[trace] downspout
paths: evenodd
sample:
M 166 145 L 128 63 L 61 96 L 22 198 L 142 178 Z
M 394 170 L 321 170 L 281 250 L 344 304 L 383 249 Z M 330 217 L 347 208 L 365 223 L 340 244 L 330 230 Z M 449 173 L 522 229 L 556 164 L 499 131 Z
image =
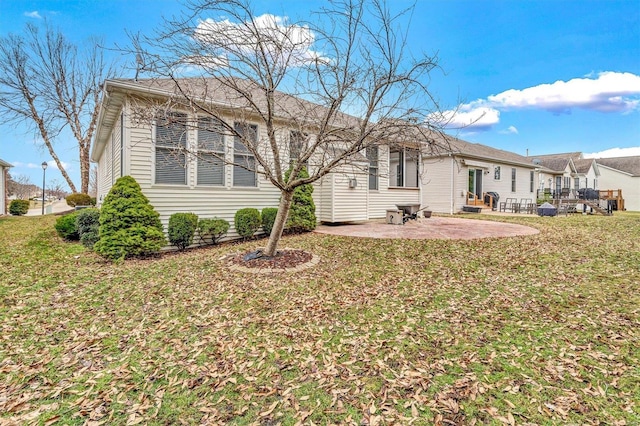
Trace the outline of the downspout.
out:
M 124 111 L 121 111 L 120 122 L 120 177 L 125 176 L 125 152 L 124 145 L 125 147 L 124 122 Z
M 454 165 L 455 161 L 451 153 L 449 153 L 449 157 L 451 158 L 451 165 L 450 186 L 451 190 L 450 205 L 450 215 L 454 214 L 455 195 L 454 180 Z

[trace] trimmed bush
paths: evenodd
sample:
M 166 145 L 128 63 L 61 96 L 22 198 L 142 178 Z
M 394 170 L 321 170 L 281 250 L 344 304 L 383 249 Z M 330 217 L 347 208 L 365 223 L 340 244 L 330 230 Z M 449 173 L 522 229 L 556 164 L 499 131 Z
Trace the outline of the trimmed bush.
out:
M 9 214 L 16 216 L 20 216 L 24 215 L 28 212 L 30 204 L 29 200 L 15 199 L 17 200 L 12 200 L 9 206 Z
M 169 242 L 180 250 L 183 250 L 192 244 L 194 235 L 198 224 L 198 216 L 193 213 L 175 213 L 170 216 L 168 226 L 168 232 Z
M 277 208 L 267 207 L 262 210 L 261 214 L 262 226 L 266 234 L 270 236 L 275 221 L 278 210 Z
M 79 212 L 72 212 L 74 213 L 67 214 L 58 218 L 54 226 L 59 236 L 64 239 L 70 241 L 76 241 L 80 238 L 76 224 L 76 220 Z
M 253 236 L 261 226 L 261 220 L 260 213 L 257 209 L 253 208 L 245 208 L 237 211 L 234 218 L 234 223 L 236 231 L 239 235 L 245 238 Z
M 99 224 L 100 210 L 93 208 L 89 208 L 78 211 L 76 219 L 76 227 L 80 238 L 80 242 L 88 249 L 93 249 L 94 244 L 99 240 Z
M 105 198 L 100 211 L 99 239 L 94 246 L 94 250 L 103 257 L 115 261 L 156 252 L 162 248 L 166 243 L 158 213 L 154 210 L 149 201 L 142 193 L 141 189 L 135 179 L 129 176 L 125 176 L 118 179 Z
M 293 198 L 287 221 L 287 230 L 294 232 L 303 232 L 310 231 L 316 228 L 317 224 L 315 213 L 315 206 L 312 195 L 314 189 L 311 184 L 306 184 L 298 187 L 294 190 Z M 302 168 L 297 177 L 302 178 L 309 177 L 306 168 Z M 291 168 L 285 174 L 285 179 L 289 179 Z
M 230 227 L 229 222 L 223 219 L 219 218 L 214 218 L 212 219 L 200 219 L 197 229 L 201 240 L 204 241 L 210 241 L 210 244 L 216 244 L 228 231 Z
M 84 206 L 95 205 L 95 203 L 92 204 L 92 197 L 87 194 L 79 193 L 73 193 L 65 198 L 68 205 L 72 207 L 80 206 Z

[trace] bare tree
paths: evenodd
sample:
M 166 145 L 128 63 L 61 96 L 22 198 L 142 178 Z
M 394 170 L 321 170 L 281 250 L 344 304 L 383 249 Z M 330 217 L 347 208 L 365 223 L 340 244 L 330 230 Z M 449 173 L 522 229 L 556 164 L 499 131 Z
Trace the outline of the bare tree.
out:
M 97 196 L 98 186 L 98 179 L 97 168 L 98 167 L 94 166 L 90 168 L 90 176 L 89 181 L 88 194 L 92 196 L 92 197 L 96 197 Z
M 383 1 L 348 0 L 333 2 L 316 15 L 314 22 L 293 22 L 271 15 L 256 16 L 249 0 L 196 0 L 188 4 L 189 10 L 181 17 L 166 21 L 166 29 L 153 37 L 134 39 L 134 47 L 140 63 L 157 77 L 151 84 L 173 91 L 169 103 L 155 108 L 192 110 L 196 114 L 212 117 L 215 129 L 234 138 L 237 155 L 231 160 L 222 153 L 216 159 L 261 174 L 282 192 L 278 212 L 265 252 L 269 256 L 275 255 L 287 218 L 295 188 L 314 182 L 331 172 L 360 163 L 367 147 L 385 144 L 409 144 L 424 151 L 433 151 L 442 139 L 440 123 L 428 120 L 438 116 L 438 105 L 428 90 L 429 75 L 438 65 L 437 56 L 410 57 L 406 47 L 406 29 L 397 21 L 400 15 L 410 13 L 410 9 L 393 16 Z M 266 130 L 257 137 L 251 123 L 257 122 Z M 309 177 L 301 177 L 302 167 L 308 167 Z M 169 119 L 177 121 L 185 118 L 175 114 Z M 180 148 L 179 155 L 189 148 L 185 145 Z M 289 179 L 285 178 L 287 169 L 291 169 Z M 222 20 L 200 19 L 209 16 Z M 158 116 L 156 111 L 147 117 Z
M 53 179 L 48 183 L 47 188 L 47 193 L 49 197 L 62 198 L 66 195 L 67 191 L 65 189 L 66 186 L 65 183 L 61 182 L 57 179 Z
M 37 193 L 38 187 L 32 183 L 29 176 L 25 175 L 19 174 L 14 177 L 10 174 L 8 174 L 7 179 L 7 188 L 9 196 L 15 195 L 16 198 L 21 199 L 28 199 L 35 193 Z
M 37 133 L 72 191 L 78 192 L 59 158 L 55 148 L 55 141 L 64 128 L 68 128 L 77 142 L 78 146 L 81 182 L 80 189 L 84 194 L 88 191 L 90 162 L 89 157 L 93 133 L 96 125 L 98 112 L 97 108 L 103 79 L 113 75 L 112 68 L 106 64 L 97 42 L 92 40 L 82 53 L 60 33 L 46 26 L 42 32 L 35 25 L 27 25 L 24 35 L 11 34 L 0 38 L 0 115 L 8 122 L 25 122 Z

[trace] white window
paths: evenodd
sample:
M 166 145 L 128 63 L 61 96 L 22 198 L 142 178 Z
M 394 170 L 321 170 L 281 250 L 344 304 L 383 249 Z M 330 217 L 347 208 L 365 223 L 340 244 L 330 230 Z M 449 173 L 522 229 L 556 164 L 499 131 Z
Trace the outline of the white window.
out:
M 187 173 L 186 153 L 187 143 L 187 125 L 186 123 L 187 115 L 180 113 L 166 113 L 168 114 L 156 118 L 155 129 L 155 183 L 160 184 L 171 184 L 186 185 Z
M 500 180 L 501 178 L 501 166 L 495 166 L 494 169 L 494 180 Z
M 511 171 L 511 190 L 512 192 L 516 192 L 516 172 L 517 174 L 516 168 L 512 168 Z
M 292 167 L 300 158 L 300 157 L 305 151 L 307 147 L 307 135 L 301 132 L 297 131 L 291 131 L 289 141 L 289 163 Z M 306 167 L 308 165 L 308 161 L 304 163 Z
M 418 151 L 413 149 L 393 149 L 390 151 L 389 166 L 389 186 L 394 187 L 405 187 L 418 188 L 418 160 L 419 158 Z
M 534 171 L 530 171 L 530 192 L 532 193 L 534 192 L 535 180 L 535 173 Z
M 223 126 L 218 120 L 211 117 L 200 117 L 198 120 L 198 129 L 197 136 L 198 140 L 197 171 L 197 185 L 205 185 L 224 186 L 224 159 L 225 151 L 224 147 Z
M 375 146 L 371 146 L 366 148 L 366 156 L 369 161 L 369 167 L 368 171 L 369 175 L 369 190 L 379 190 L 378 182 L 379 164 L 378 162 L 379 158 L 379 148 Z
M 234 141 L 234 165 L 233 186 L 253 187 L 257 186 L 256 173 L 256 164 L 255 157 L 247 148 L 244 143 L 251 143 L 253 147 L 257 146 L 258 136 L 257 126 L 245 123 L 234 123 L 234 130 L 243 137 L 235 136 Z

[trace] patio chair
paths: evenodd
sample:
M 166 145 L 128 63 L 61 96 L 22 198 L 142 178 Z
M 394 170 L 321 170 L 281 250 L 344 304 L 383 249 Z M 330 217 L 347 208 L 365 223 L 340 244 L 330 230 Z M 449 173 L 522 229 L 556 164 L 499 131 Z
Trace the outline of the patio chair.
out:
M 508 211 L 513 211 L 513 204 L 518 202 L 516 198 L 506 198 L 504 202 L 500 202 L 499 211 L 507 212 Z
M 522 198 L 520 202 L 520 207 L 519 212 L 526 213 L 534 213 L 536 205 L 533 203 L 532 199 L 528 198 Z

